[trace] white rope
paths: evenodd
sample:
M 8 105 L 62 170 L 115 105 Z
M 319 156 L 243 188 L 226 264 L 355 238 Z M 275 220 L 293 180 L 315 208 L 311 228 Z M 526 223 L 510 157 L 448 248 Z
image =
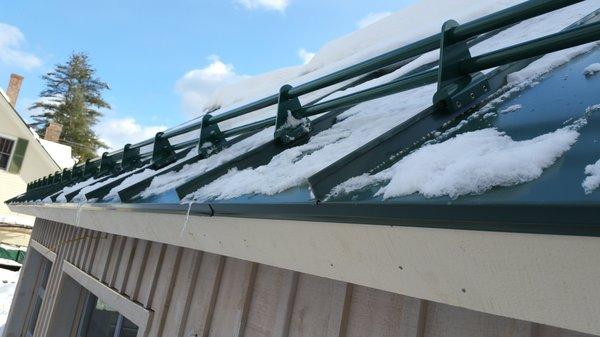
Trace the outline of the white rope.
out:
M 184 233 L 187 228 L 189 220 L 191 208 L 192 208 L 193 201 L 189 202 L 185 220 L 180 233 L 180 236 L 183 237 Z M 191 234 L 191 232 L 188 232 L 188 234 Z

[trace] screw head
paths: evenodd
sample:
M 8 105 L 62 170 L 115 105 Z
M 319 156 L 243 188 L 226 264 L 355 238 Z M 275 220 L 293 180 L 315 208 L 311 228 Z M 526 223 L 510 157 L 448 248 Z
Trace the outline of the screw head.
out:
M 458 108 L 462 107 L 462 105 L 461 101 L 456 101 L 456 105 Z

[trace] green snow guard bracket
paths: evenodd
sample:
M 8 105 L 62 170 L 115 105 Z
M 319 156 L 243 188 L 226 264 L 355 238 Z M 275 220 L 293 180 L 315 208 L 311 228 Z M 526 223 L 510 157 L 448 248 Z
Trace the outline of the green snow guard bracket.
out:
M 292 96 L 289 92 L 293 87 L 290 85 L 285 85 L 280 88 L 278 102 L 274 136 L 275 140 L 281 144 L 286 145 L 291 143 L 300 138 L 307 136 L 310 132 L 312 128 L 309 119 L 300 115 L 302 108 L 301 104 L 297 96 Z
M 489 95 L 489 84 L 485 76 L 481 73 L 470 74 L 462 69 L 462 65 L 472 58 L 466 40 L 456 40 L 452 38 L 454 29 L 460 25 L 455 20 L 448 20 L 442 26 L 440 44 L 440 54 L 438 70 L 438 84 L 437 91 L 433 97 L 433 104 L 441 110 L 451 113 L 461 113 L 470 109 Z
M 100 162 L 96 160 L 96 161 L 91 160 L 93 159 L 88 159 L 85 164 L 84 167 L 84 171 L 83 178 L 85 179 L 95 175 L 99 172 L 100 168 Z
M 137 147 L 133 148 L 131 144 L 126 144 L 123 149 L 123 156 L 121 162 L 121 166 L 119 171 L 128 171 L 131 169 L 138 167 L 141 163 L 140 148 Z
M 167 137 L 164 137 L 164 132 L 158 132 L 155 136 L 152 158 L 153 165 L 155 169 L 161 168 L 166 166 L 176 161 L 176 155 L 174 150 Z
M 226 140 L 221 131 L 216 123 L 211 123 L 209 122 L 212 116 L 209 114 L 205 114 L 202 118 L 200 130 L 198 149 L 198 155 L 202 158 L 206 158 L 213 154 L 218 152 L 222 150 L 225 146 Z
M 70 181 L 72 177 L 72 171 L 70 169 L 64 168 L 61 175 L 61 182 L 63 182 Z
M 109 153 L 105 152 L 102 154 L 101 161 L 99 171 L 98 170 L 97 176 L 102 176 L 116 172 L 118 170 L 118 166 L 117 159 L 114 157 L 117 155 L 110 155 Z

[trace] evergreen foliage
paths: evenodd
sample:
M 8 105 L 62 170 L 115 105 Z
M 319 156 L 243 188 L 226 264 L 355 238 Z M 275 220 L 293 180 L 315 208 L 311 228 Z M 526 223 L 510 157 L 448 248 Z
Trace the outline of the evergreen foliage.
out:
M 66 64 L 58 64 L 53 71 L 41 77 L 46 83 L 46 88 L 40 94 L 40 99 L 28 109 L 42 109 L 42 114 L 33 116 L 39 126 L 37 130 L 42 137 L 49 122 L 56 122 L 63 126 L 60 142 L 72 147 L 74 155 L 80 162 L 96 157 L 98 149 L 107 148 L 106 144 L 100 141 L 92 128 L 102 115 L 101 109 L 110 109 L 110 105 L 102 98 L 102 91 L 110 89 L 108 84 L 94 76 L 96 71 L 90 64 L 88 55 L 84 53 L 73 53 Z

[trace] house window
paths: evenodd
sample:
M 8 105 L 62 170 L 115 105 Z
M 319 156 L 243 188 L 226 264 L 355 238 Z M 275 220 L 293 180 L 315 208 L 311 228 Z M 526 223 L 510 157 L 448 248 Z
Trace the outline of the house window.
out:
M 45 292 L 52 264 L 50 261 L 44 259 L 41 264 L 40 268 L 41 268 L 39 277 L 35 292 L 35 295 L 33 299 L 34 303 L 28 325 L 27 332 L 27 337 L 33 336 L 38 318 L 40 309 L 45 295 Z
M 14 140 L 9 139 L 2 137 L 0 137 L 0 169 L 3 170 L 7 170 L 9 165 L 10 159 L 14 148 L 15 142 Z
M 122 315 L 117 311 L 111 308 L 94 295 L 89 293 L 87 298 L 84 312 L 79 325 L 77 337 L 136 337 L 138 332 L 138 327 Z

